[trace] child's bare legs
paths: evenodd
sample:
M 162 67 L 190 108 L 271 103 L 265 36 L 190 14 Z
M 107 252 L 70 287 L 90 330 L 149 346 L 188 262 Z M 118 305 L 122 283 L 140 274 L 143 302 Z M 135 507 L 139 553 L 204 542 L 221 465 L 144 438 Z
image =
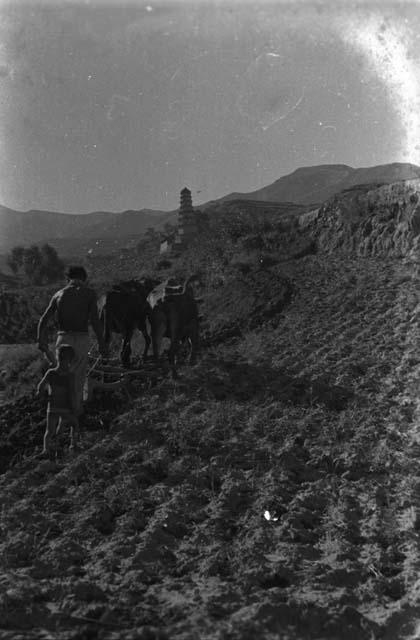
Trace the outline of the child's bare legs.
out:
M 80 440 L 79 423 L 77 415 L 72 415 L 67 418 L 67 422 L 70 426 L 70 450 L 74 450 L 79 448 L 80 444 Z
M 79 442 L 79 425 L 78 416 L 74 415 L 64 415 L 60 417 L 56 431 L 57 436 L 63 427 L 70 426 L 70 449 L 73 450 L 78 448 Z
M 47 413 L 46 429 L 44 435 L 44 443 L 42 455 L 46 455 L 57 454 L 56 445 L 56 439 L 61 430 L 65 426 L 70 426 L 70 449 L 72 450 L 77 449 L 80 443 L 79 422 L 76 415 L 62 415 L 50 413 Z M 51 445 L 54 439 L 54 447 Z
M 59 415 L 47 412 L 46 429 L 44 434 L 43 449 L 42 454 L 47 454 L 51 453 L 51 438 L 54 438 L 54 441 L 59 428 L 59 421 L 61 424 L 61 419 Z

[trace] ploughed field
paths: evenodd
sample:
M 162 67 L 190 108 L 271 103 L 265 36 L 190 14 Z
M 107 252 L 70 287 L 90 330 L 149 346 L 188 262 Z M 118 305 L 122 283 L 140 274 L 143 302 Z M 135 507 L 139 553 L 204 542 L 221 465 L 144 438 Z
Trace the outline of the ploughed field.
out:
M 28 394 L 4 408 L 0 419 L 2 460 L 7 469 L 0 477 L 1 519 L 0 638 L 103 638 L 188 640 L 299 639 L 397 640 L 418 637 L 420 614 L 420 444 L 418 438 L 418 283 L 400 260 L 309 256 L 261 271 L 257 279 L 266 279 L 267 289 L 280 296 L 280 274 L 294 286 L 286 306 L 266 307 L 256 292 L 248 310 L 260 309 L 260 317 L 245 323 L 246 303 L 239 312 L 227 305 L 220 317 L 202 328 L 207 342 L 196 367 L 183 367 L 179 381 L 167 377 L 146 389 L 132 391 L 131 398 L 107 395 L 90 406 L 85 420 L 82 453 L 53 462 L 38 460 L 31 455 L 42 444 L 43 404 Z M 212 309 L 209 299 L 202 310 Z M 235 308 L 235 289 L 230 302 Z

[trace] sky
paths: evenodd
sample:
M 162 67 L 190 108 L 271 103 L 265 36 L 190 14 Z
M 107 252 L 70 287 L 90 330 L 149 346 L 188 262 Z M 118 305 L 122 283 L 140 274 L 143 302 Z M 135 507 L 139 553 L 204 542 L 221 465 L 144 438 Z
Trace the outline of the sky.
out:
M 249 192 L 264 186 L 304 165 L 345 164 L 358 168 L 393 162 L 420 163 L 420 4 L 416 2 L 329 2 L 297 0 L 271 2 L 238 0 L 226 1 L 113 0 L 83 0 L 27 1 L 0 1 L 0 204 L 18 210 L 39 209 L 73 213 L 149 208 L 167 210 L 178 208 L 180 189 L 190 187 L 195 205 L 234 191 Z

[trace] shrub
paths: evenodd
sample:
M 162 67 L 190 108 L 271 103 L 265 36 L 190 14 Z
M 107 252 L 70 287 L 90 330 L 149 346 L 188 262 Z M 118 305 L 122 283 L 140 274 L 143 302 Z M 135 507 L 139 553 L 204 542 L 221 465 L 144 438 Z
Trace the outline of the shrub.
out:
M 16 276 L 20 271 L 24 276 L 26 280 L 32 284 L 37 284 L 50 283 L 58 280 L 62 278 L 64 273 L 64 264 L 53 247 L 45 243 L 40 249 L 36 244 L 26 248 L 18 246 L 13 248 L 7 259 L 8 265 Z

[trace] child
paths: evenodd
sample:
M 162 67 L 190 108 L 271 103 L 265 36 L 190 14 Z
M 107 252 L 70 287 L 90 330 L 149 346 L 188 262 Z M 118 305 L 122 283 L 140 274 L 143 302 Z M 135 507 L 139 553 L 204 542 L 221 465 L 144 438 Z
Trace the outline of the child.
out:
M 75 445 L 75 439 L 78 435 L 78 419 L 76 413 L 76 401 L 75 394 L 74 375 L 71 370 L 71 366 L 75 356 L 75 352 L 72 346 L 68 345 L 60 345 L 57 350 L 57 365 L 47 371 L 37 388 L 37 394 L 40 394 L 48 386 L 49 398 L 47 413 L 46 425 L 42 455 L 49 456 L 51 452 L 51 437 L 55 437 L 58 433 L 63 424 L 70 425 L 71 429 L 70 434 L 70 449 L 74 449 Z

